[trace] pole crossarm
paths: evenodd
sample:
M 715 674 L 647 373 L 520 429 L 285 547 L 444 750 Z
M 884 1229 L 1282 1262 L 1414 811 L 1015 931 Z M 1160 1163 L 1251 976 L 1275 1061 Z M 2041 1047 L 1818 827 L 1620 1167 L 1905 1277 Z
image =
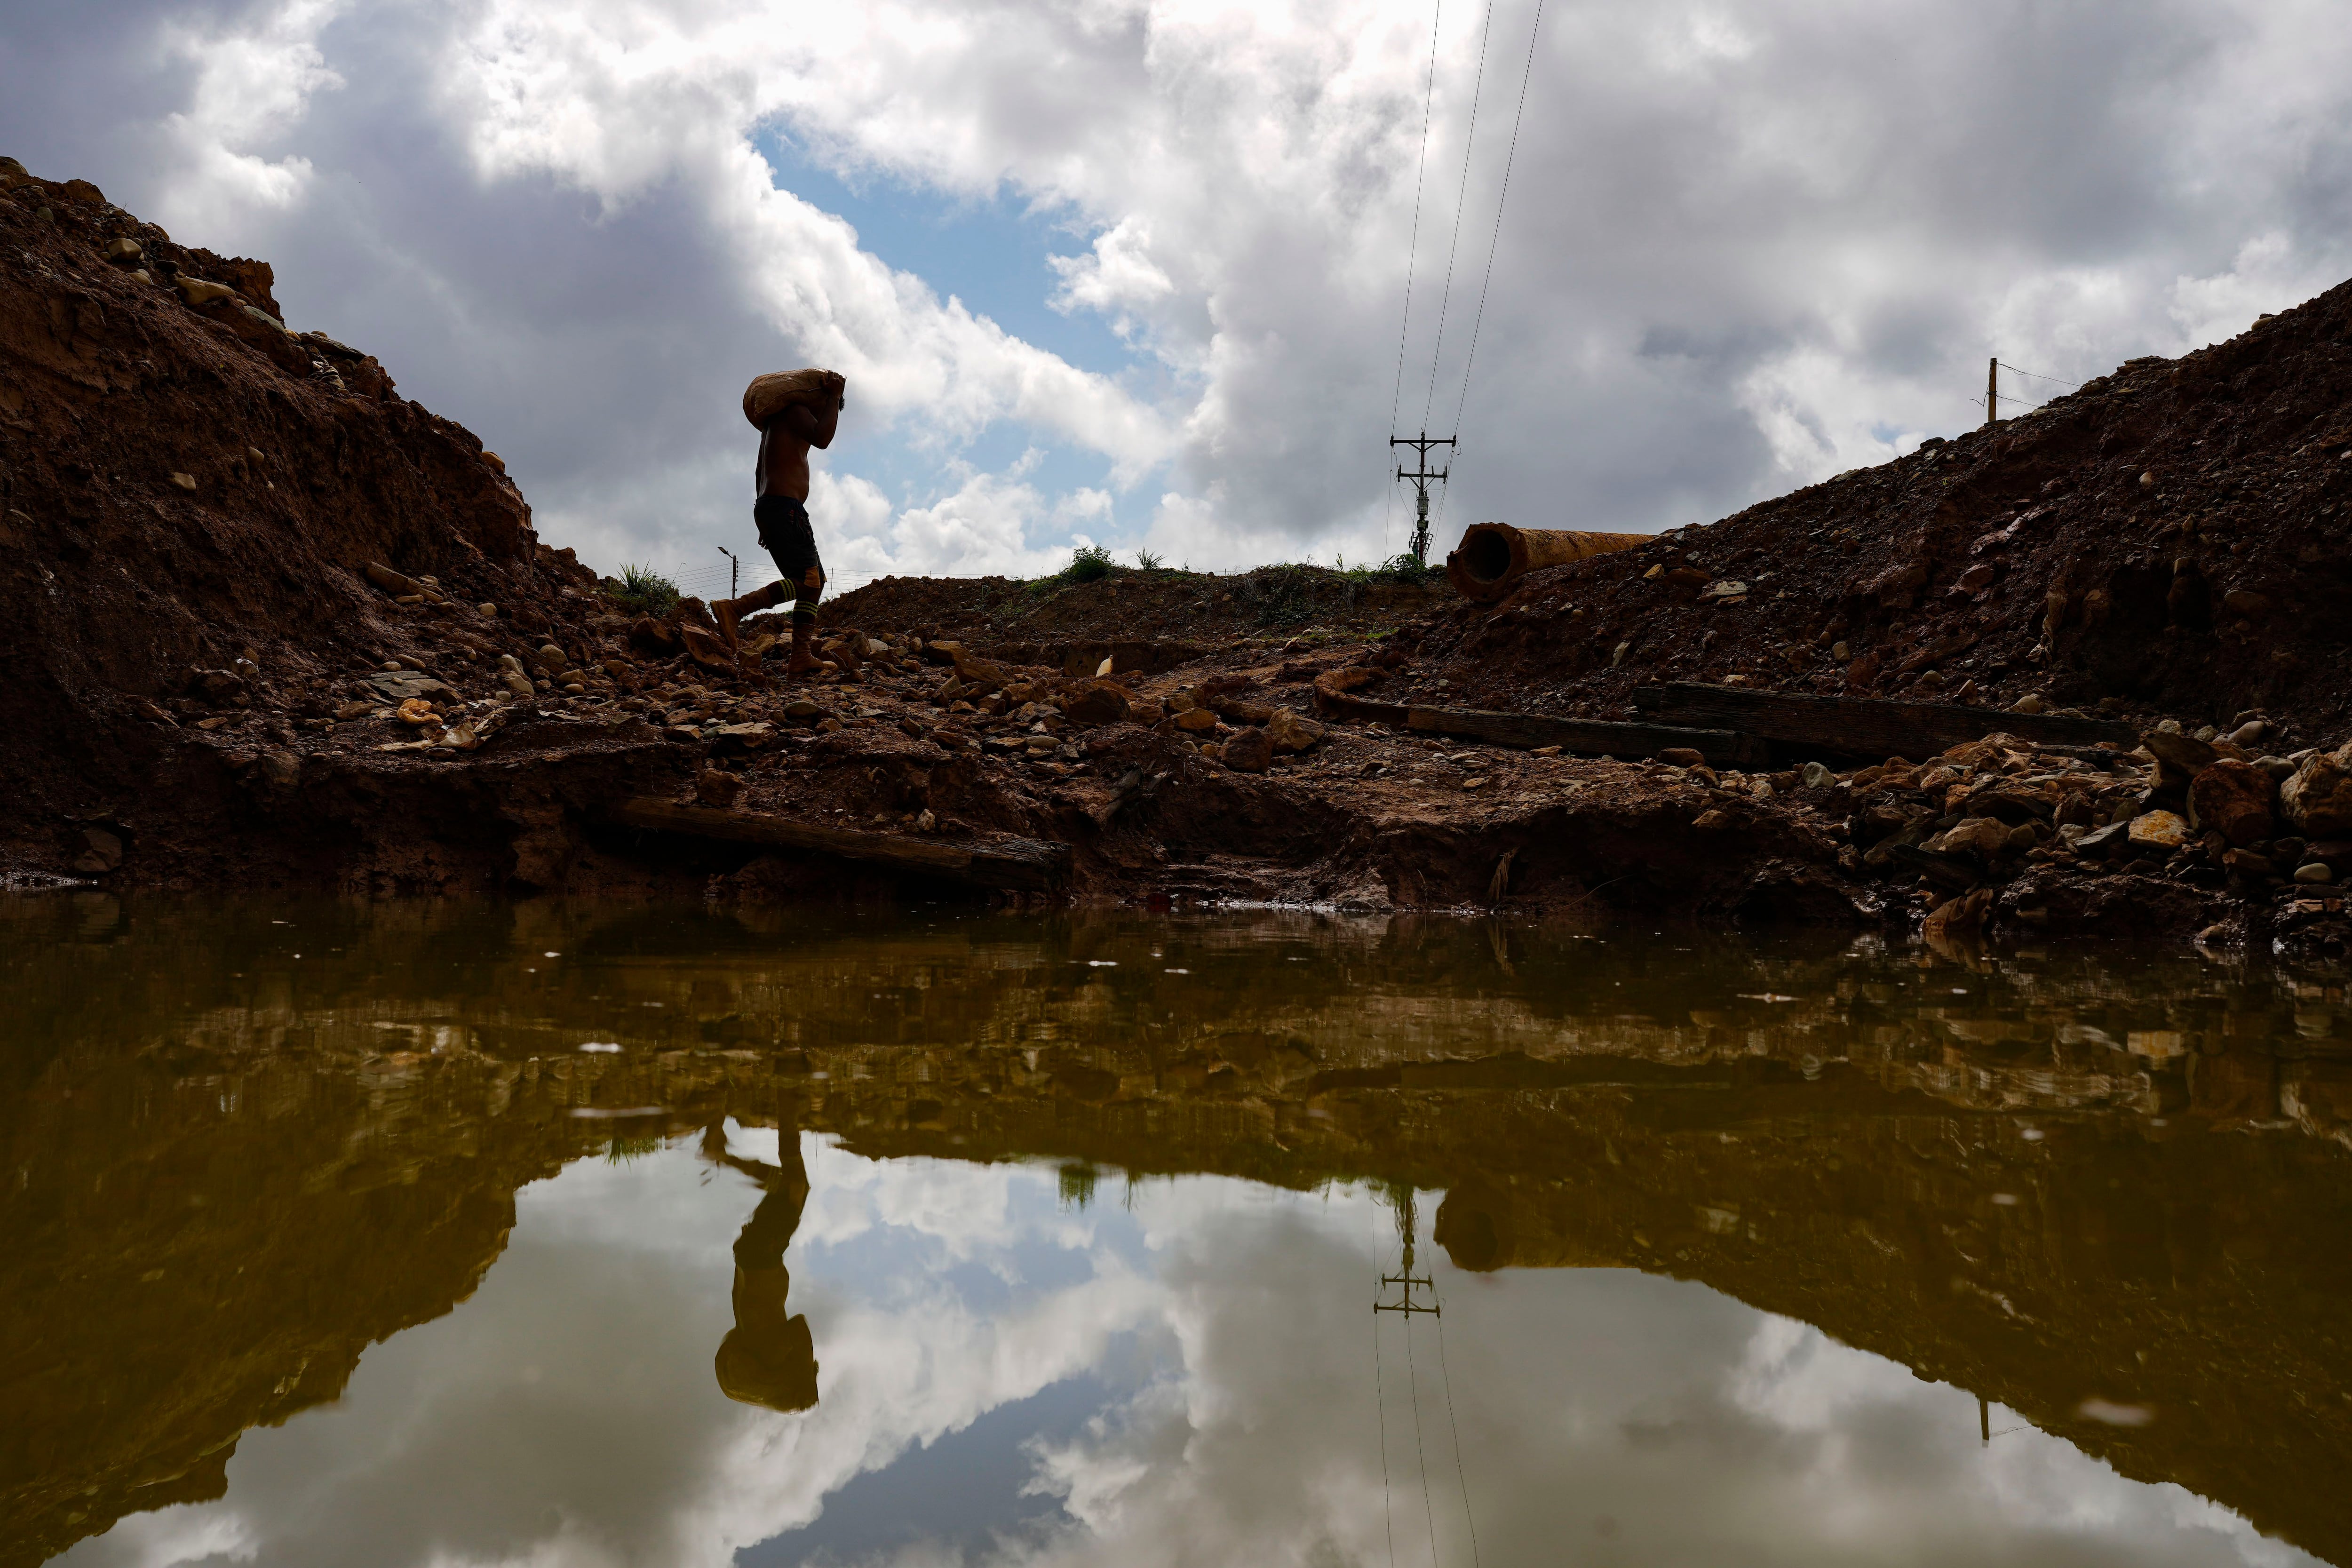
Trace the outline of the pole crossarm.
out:
M 1394 1285 L 1400 1289 L 1400 1300 L 1393 1302 L 1376 1300 L 1373 1306 L 1374 1312 L 1391 1311 L 1409 1315 L 1417 1314 L 1442 1315 L 1442 1305 L 1414 1301 L 1412 1292 L 1416 1288 L 1430 1290 L 1433 1295 L 1433 1284 L 1430 1277 L 1407 1274 L 1394 1276 L 1381 1275 L 1381 1283 L 1383 1289 Z
M 1391 447 L 1406 447 L 1415 450 L 1418 465 L 1411 471 L 1398 466 L 1395 475 L 1400 481 L 1413 483 L 1416 490 L 1416 518 L 1411 550 L 1417 562 L 1426 566 L 1429 543 L 1429 484 L 1447 481 L 1451 468 L 1431 470 L 1427 464 L 1431 448 L 1438 447 L 1455 447 L 1456 437 L 1429 437 L 1424 431 L 1413 437 L 1390 437 Z

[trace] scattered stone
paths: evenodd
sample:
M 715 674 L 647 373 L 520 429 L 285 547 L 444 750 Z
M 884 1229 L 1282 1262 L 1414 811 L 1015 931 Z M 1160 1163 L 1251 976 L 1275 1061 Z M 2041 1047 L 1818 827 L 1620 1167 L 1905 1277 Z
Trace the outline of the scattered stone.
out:
M 2168 731 L 2160 725 L 2157 729 L 2142 735 L 2143 743 L 2153 755 L 2182 774 L 2192 777 L 2221 755 L 2208 741 L 2182 734 L 2176 726 Z
M 300 759 L 289 752 L 273 751 L 263 753 L 259 763 L 260 771 L 268 783 L 279 788 L 291 788 L 299 783 L 301 769 Z
M 1089 729 L 1125 721 L 1129 717 L 1129 699 L 1126 689 L 1108 680 L 1097 679 L 1063 700 L 1063 711 L 1072 723 Z
M 1204 707 L 1193 707 L 1176 713 L 1172 721 L 1179 730 L 1196 734 L 1213 731 L 1217 727 L 1218 720 L 1214 711 Z
M 1803 763 L 1801 773 L 1803 787 L 1815 789 L 1826 787 L 1834 782 L 1834 774 L 1828 766 L 1818 761 L 1811 761 Z
M 2249 763 L 2223 756 L 2199 772 L 2189 788 L 2189 822 L 2199 832 L 2218 831 L 2240 849 L 2272 837 L 2275 826 L 2272 803 L 2274 786 L 2267 774 Z
M 2185 846 L 2190 838 L 2189 825 L 2183 817 L 2170 811 L 2157 809 L 2145 812 L 2134 817 L 2128 825 L 2127 835 L 2129 843 L 2137 848 L 2176 849 Z
M 2011 829 L 1996 816 L 1970 817 L 1947 832 L 1928 840 L 1923 847 L 1931 853 L 1950 854 L 1971 852 L 1989 861 L 2009 847 Z
M 1703 832 L 1716 832 L 1727 830 L 1738 826 L 1738 818 L 1731 813 L 1720 807 L 1715 807 L 1701 813 L 1692 822 L 1693 829 Z
M 1296 754 L 1308 750 L 1324 740 L 1328 729 L 1320 722 L 1301 717 L 1288 708 L 1276 710 L 1265 727 L 1276 752 L 1286 754 Z M 1551 748 L 1554 755 L 1559 748 Z
M 138 266 L 143 258 L 143 247 L 135 240 L 126 237 L 114 239 L 106 247 L 104 254 L 109 261 L 116 266 L 129 268 Z
M 169 482 L 184 491 L 194 492 L 198 489 L 198 482 L 193 475 L 185 472 L 174 471 L 169 475 Z
M 75 860 L 73 869 L 86 875 L 103 875 L 119 868 L 123 858 L 124 849 L 120 837 L 105 829 L 92 826 L 82 829 L 79 837 L 84 846 L 82 854 Z
M 784 703 L 782 712 L 785 718 L 795 722 L 811 722 L 824 716 L 824 710 L 814 700 L 806 698 L 798 698 Z
M 696 796 L 700 805 L 724 809 L 732 808 L 746 782 L 740 774 L 714 768 L 706 768 L 698 773 L 696 781 Z
M 216 300 L 232 300 L 236 297 L 236 290 L 228 286 L 183 273 L 176 278 L 175 285 L 184 300 L 191 307 L 202 307 Z
M 2038 694 L 2027 693 L 2011 705 L 2011 710 L 2021 714 L 2031 715 L 2042 713 L 2046 707 L 2043 700 Z
M 2077 855 L 2088 858 L 2104 858 L 2116 847 L 2128 843 L 2128 833 L 2131 818 L 2127 816 L 2121 820 L 2091 829 L 2074 838 L 2071 845 Z
M 429 703 L 421 699 L 414 698 L 402 701 L 395 715 L 401 722 L 414 726 L 425 726 L 439 722 L 439 715 L 435 712 Z
M 2280 805 L 2287 819 L 2309 838 L 2336 838 L 2352 836 L 2352 742 L 2332 752 L 2315 752 L 2305 759 L 2279 791 Z
M 1220 759 L 1229 770 L 1245 773 L 1264 773 L 1271 764 L 1275 752 L 1274 742 L 1265 729 L 1256 726 L 1247 726 L 1239 730 L 1223 742 Z
M 2270 601 L 2266 595 L 2252 590 L 2237 589 L 2227 593 L 2223 597 L 2223 605 L 2232 614 L 2250 618 L 2260 616 L 2270 608 Z
M 1703 765 L 1705 761 L 1704 754 L 1695 749 L 1684 747 L 1669 747 L 1655 752 L 1655 760 L 1663 763 L 1682 767 L 1692 767 Z
M 2328 884 L 2335 880 L 2335 870 L 2324 861 L 2312 861 L 2298 867 L 2293 875 L 2293 879 L 2299 884 Z
M 2225 869 L 2246 879 L 2258 881 L 2264 880 L 2277 874 L 2274 864 L 2266 857 L 2246 848 L 2233 847 L 2224 852 L 2221 859 Z

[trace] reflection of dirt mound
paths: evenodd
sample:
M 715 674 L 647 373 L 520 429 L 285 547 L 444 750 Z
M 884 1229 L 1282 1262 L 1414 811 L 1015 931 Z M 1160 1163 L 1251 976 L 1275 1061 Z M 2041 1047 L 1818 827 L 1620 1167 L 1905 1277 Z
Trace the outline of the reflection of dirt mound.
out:
M 1749 508 L 1710 527 L 1682 530 L 1643 548 L 1531 574 L 1507 605 L 1458 608 L 1427 642 L 1436 664 L 1483 706 L 1531 706 L 1616 716 L 1643 684 L 1738 677 L 1749 686 L 1802 691 L 1950 697 L 2003 705 L 2031 691 L 2056 703 L 2163 710 L 2194 724 L 2259 708 L 2314 738 L 2340 738 L 2352 696 L 2339 678 L 2352 628 L 2352 284 L 2344 285 L 2219 345 L 2176 360 L 2138 359 L 2035 412 Z
M 515 1185 L 654 1135 L 737 1124 L 825 1132 L 871 1158 L 1056 1161 L 1076 1172 L 1217 1173 L 1305 1190 L 1338 1179 L 1447 1189 L 1435 1236 L 1459 1268 L 1631 1266 L 1694 1279 L 2001 1402 L 2140 1479 L 2177 1480 L 2327 1556 L 2352 1561 L 2334 1487 L 2341 1415 L 2352 1350 L 2336 1324 L 2352 1280 L 2344 1247 L 2352 1082 L 2324 971 L 2059 957 L 1968 975 L 1847 947 L 1718 950 L 1687 963 L 1632 942 L 1575 945 L 1464 922 L 1150 919 L 883 924 L 667 909 L 574 924 L 550 905 L 300 909 L 225 917 L 83 896 L 13 911 L 0 989 L 19 1047 L 0 1060 L 0 1167 L 17 1173 L 0 1249 L 0 1375 L 13 1425 L 0 1436 L 0 1535 L 35 1559 L 130 1510 L 216 1493 L 236 1436 L 335 1395 L 366 1343 L 461 1300 L 501 1247 Z M 786 1311 L 782 1255 L 807 1189 L 790 1154 L 748 1173 L 768 1189 L 736 1243 L 735 1327 L 717 1372 L 729 1393 L 790 1407 L 815 1394 L 806 1320 Z M 2077 1415 L 2085 1396 L 2155 1407 L 2147 1427 L 2105 1427 Z M 652 1104 L 670 1114 L 622 1123 L 592 1112 Z

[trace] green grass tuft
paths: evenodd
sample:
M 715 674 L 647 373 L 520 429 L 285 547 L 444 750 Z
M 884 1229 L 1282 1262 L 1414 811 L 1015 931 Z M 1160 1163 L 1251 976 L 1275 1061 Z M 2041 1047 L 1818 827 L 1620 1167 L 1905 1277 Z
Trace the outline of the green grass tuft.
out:
M 664 616 L 676 608 L 681 595 L 675 583 L 645 565 L 625 565 L 619 579 L 606 579 L 603 588 L 607 597 L 623 607 L 643 615 Z
M 1096 581 L 1111 574 L 1117 568 L 1108 547 L 1100 545 L 1086 545 L 1076 550 L 1068 565 L 1065 567 L 1060 574 L 1066 581 L 1080 583 Z

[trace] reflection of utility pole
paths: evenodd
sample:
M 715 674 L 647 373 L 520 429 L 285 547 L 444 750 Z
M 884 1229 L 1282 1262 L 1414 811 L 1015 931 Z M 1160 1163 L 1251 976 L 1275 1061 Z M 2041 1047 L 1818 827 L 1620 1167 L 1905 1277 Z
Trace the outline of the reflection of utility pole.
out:
M 1980 1424 L 1980 1439 L 1983 1446 L 1989 1447 L 1990 1439 L 1989 1403 L 1980 1395 L 1979 1399 Z
M 1426 566 L 1429 545 L 1429 486 L 1432 481 L 1445 482 L 1450 469 L 1432 471 L 1426 467 L 1430 447 L 1437 446 L 1454 447 L 1454 437 L 1429 437 L 1424 431 L 1413 438 L 1391 437 L 1390 443 L 1392 448 L 1402 446 L 1416 450 L 1418 461 L 1416 469 L 1409 472 L 1399 466 L 1396 476 L 1399 480 L 1412 482 L 1416 488 L 1416 520 L 1412 538 L 1411 552 L 1420 564 Z
M 1401 1273 L 1381 1276 L 1381 1289 L 1394 1285 L 1400 1289 L 1400 1299 L 1397 1302 L 1374 1301 L 1374 1312 L 1396 1311 L 1408 1317 L 1416 1313 L 1438 1316 L 1443 1309 L 1435 1304 L 1414 1301 L 1412 1292 L 1417 1287 L 1433 1293 L 1433 1283 L 1427 1275 L 1416 1276 L 1413 1272 L 1417 1215 L 1413 1190 L 1408 1187 L 1391 1193 L 1396 1206 L 1396 1221 L 1402 1245 Z

